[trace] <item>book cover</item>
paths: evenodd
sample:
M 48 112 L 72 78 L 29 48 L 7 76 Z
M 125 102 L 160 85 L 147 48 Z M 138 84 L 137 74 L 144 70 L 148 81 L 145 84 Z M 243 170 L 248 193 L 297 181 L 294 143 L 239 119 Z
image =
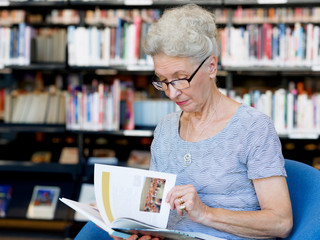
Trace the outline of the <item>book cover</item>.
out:
M 116 28 L 115 43 L 115 58 L 116 64 L 120 64 L 121 62 L 123 50 L 123 46 L 124 28 L 124 23 L 127 22 L 119 17 L 118 19 L 118 23 Z
M 203 234 L 184 232 L 166 229 L 170 210 L 170 204 L 164 201 L 169 190 L 175 185 L 176 175 L 172 174 L 133 168 L 95 164 L 94 181 L 94 193 L 97 206 L 91 206 L 88 204 L 78 202 L 64 198 L 60 198 L 60 200 L 81 214 L 112 235 L 127 239 L 132 233 L 145 234 L 162 237 L 168 239 L 204 239 L 209 240 L 220 239 Z
M 0 120 L 3 120 L 4 119 L 5 103 L 5 90 L 6 89 L 2 88 L 0 90 Z
M 33 190 L 33 192 L 28 208 L 26 217 L 30 219 L 46 219 L 50 220 L 54 219 L 54 215 L 55 213 L 56 207 L 60 192 L 60 188 L 55 186 L 42 186 L 36 185 Z
M 6 92 L 5 90 L 4 103 L 4 119 L 3 117 L 4 122 L 8 123 L 11 122 L 12 118 L 13 109 L 13 105 L 14 99 L 13 101 L 13 96 L 11 96 L 11 93 L 7 90 Z
M 31 162 L 36 163 L 48 163 L 50 162 L 52 157 L 52 153 L 49 151 L 37 151 L 33 153 L 31 157 Z
M 140 39 L 141 33 L 141 29 L 142 19 L 140 15 L 138 14 L 133 18 L 134 24 L 136 26 L 135 30 L 135 34 L 134 51 L 134 57 L 136 61 L 139 59 L 140 46 L 142 46 L 141 43 Z
M 61 152 L 61 154 L 59 159 L 59 163 L 62 164 L 77 164 L 79 161 L 78 152 L 78 148 L 76 147 L 64 147 Z
M 7 213 L 7 211 L 12 195 L 12 186 L 10 185 L 6 185 L 0 184 L 0 217 L 2 218 L 6 217 Z
M 110 64 L 111 41 L 111 28 L 109 27 L 105 27 L 102 34 L 102 47 L 103 45 L 102 54 L 102 65 L 109 66 Z

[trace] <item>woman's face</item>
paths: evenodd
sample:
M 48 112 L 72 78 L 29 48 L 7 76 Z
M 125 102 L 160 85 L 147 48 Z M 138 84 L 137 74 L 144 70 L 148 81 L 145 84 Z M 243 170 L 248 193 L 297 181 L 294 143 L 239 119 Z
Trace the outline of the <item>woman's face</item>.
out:
M 170 84 L 165 92 L 166 95 L 173 101 L 185 112 L 201 112 L 209 101 L 208 101 L 212 95 L 212 91 L 215 84 L 214 80 L 216 72 L 216 58 L 210 56 L 199 69 L 190 82 L 190 87 L 182 90 L 176 89 Z M 184 58 L 172 57 L 162 54 L 153 57 L 155 70 L 155 73 L 161 81 L 170 82 L 173 80 L 189 78 L 196 70 L 199 67 L 200 63 L 195 63 L 190 60 L 190 58 Z

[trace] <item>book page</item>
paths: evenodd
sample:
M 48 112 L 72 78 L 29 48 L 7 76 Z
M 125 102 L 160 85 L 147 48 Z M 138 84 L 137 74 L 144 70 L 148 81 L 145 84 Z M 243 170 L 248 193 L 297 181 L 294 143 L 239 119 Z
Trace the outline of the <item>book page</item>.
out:
M 117 232 L 110 228 L 110 226 L 107 226 L 101 216 L 98 209 L 95 207 L 88 204 L 84 203 L 77 202 L 66 198 L 60 198 L 60 202 L 61 201 L 73 209 L 78 213 L 83 215 L 85 217 L 90 220 L 94 223 L 99 227 L 107 232 L 111 235 L 113 235 L 122 238 L 127 239 L 132 234 L 129 234 L 121 232 Z
M 105 223 L 101 217 L 101 216 L 98 209 L 95 207 L 86 203 L 77 202 L 66 198 L 60 198 L 60 201 L 64 202 L 64 203 L 72 208 L 76 211 L 76 213 L 80 214 L 87 220 L 89 219 L 101 228 L 106 231 L 110 233 L 111 232 L 113 232 L 111 228 L 105 224 Z
M 87 183 L 83 183 L 81 186 L 80 194 L 79 199 L 79 203 L 84 203 L 94 207 L 96 206 L 96 203 L 94 191 L 94 185 L 92 184 Z M 76 211 L 74 216 L 74 220 L 79 221 L 87 221 L 88 218 L 82 214 L 77 211 Z
M 100 214 L 108 226 L 111 223 L 116 219 L 121 218 L 131 218 L 159 228 L 166 228 L 170 210 L 170 205 L 165 200 L 167 194 L 175 184 L 176 176 L 177 175 L 140 169 L 114 166 L 95 164 L 95 177 L 94 182 L 97 205 L 100 210 Z

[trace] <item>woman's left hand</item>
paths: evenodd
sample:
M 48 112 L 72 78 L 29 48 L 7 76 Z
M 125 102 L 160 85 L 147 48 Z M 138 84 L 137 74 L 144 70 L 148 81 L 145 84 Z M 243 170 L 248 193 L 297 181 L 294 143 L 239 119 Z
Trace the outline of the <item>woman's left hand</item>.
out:
M 177 213 L 181 216 L 183 215 L 183 211 L 186 211 L 189 216 L 193 221 L 201 223 L 204 217 L 205 218 L 206 211 L 208 207 L 201 201 L 195 188 L 193 185 L 189 184 L 190 185 L 181 185 L 173 187 L 169 192 L 167 196 L 166 201 L 170 204 L 171 210 L 177 209 Z
M 139 238 L 137 235 L 133 235 L 131 236 L 126 240 L 161 240 L 157 237 L 152 237 L 148 235 L 143 236 Z

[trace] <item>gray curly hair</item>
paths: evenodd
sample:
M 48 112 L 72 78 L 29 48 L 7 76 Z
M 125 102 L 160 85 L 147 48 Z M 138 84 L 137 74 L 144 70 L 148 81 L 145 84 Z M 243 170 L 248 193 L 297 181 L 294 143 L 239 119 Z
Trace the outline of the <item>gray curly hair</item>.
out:
M 212 54 L 216 56 L 219 54 L 216 37 L 217 30 L 215 22 L 215 18 L 214 14 L 195 4 L 188 4 L 186 5 L 166 10 L 165 10 L 161 18 L 150 26 L 148 33 L 143 46 L 145 53 L 152 56 L 163 53 L 172 57 L 189 57 L 199 61 Z

